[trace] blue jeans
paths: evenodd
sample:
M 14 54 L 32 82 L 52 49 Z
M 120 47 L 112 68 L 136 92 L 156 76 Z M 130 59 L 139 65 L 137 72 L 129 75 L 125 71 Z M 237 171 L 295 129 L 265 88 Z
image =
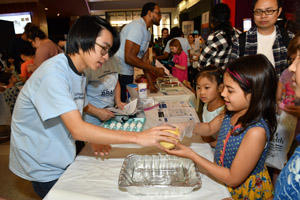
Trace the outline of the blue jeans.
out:
M 133 74 L 132 76 L 130 75 L 120 75 L 119 73 L 119 81 L 121 89 L 121 100 L 122 102 L 126 102 L 127 98 L 126 91 L 126 85 L 128 84 L 132 84 L 133 82 Z
M 54 185 L 57 181 L 59 179 L 54 180 L 49 182 L 38 182 L 32 181 L 32 185 L 34 190 L 36 194 L 43 199 Z

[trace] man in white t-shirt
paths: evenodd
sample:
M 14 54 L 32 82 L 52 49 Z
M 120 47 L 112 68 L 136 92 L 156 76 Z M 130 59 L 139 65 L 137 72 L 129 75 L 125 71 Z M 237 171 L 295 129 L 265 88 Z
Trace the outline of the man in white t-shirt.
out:
M 282 10 L 282 0 L 253 0 L 253 8 L 254 20 L 255 26 L 250 29 L 249 31 L 239 36 L 240 38 L 234 42 L 231 57 L 231 61 L 236 59 L 241 56 L 244 56 L 258 54 L 264 54 L 274 66 L 279 77 L 286 67 L 287 69 L 287 46 L 291 38 L 295 35 L 275 25 Z

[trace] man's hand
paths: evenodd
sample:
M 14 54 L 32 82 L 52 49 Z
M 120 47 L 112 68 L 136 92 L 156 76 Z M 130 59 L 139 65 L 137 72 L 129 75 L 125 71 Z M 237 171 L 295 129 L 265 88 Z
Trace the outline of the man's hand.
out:
M 155 72 L 158 77 L 163 77 L 165 75 L 164 70 L 163 68 L 154 68 L 156 69 Z
M 100 156 L 104 156 L 109 154 L 109 151 L 113 148 L 109 145 L 97 144 L 91 143 L 91 146 L 93 150 L 95 155 L 99 155 L 100 153 Z
M 149 89 L 151 93 L 155 93 L 159 90 L 154 86 L 156 85 L 150 84 L 149 85 Z

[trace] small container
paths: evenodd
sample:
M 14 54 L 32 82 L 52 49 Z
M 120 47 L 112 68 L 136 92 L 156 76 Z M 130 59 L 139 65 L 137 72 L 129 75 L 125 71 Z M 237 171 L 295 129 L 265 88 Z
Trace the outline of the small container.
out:
M 160 155 L 141 155 L 131 154 L 126 157 L 123 163 L 120 173 L 118 183 L 120 188 L 126 189 L 130 193 L 136 195 L 181 195 L 186 194 L 192 192 L 195 188 L 200 188 L 202 184 L 200 174 L 197 167 L 193 161 L 189 159 L 177 157 L 175 156 L 158 154 Z
M 147 97 L 147 83 L 139 83 L 138 86 L 138 90 L 139 98 L 142 99 L 146 99 Z

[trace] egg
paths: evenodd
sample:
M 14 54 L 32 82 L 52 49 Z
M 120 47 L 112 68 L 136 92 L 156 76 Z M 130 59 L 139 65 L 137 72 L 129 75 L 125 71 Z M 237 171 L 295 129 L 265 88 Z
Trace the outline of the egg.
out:
M 168 142 L 160 142 L 161 145 L 165 148 L 169 149 L 173 149 L 175 146 L 176 145 Z M 179 130 L 177 127 L 175 131 L 171 130 L 162 130 L 165 131 L 178 135 L 181 135 L 179 134 Z M 177 139 L 176 141 L 178 141 Z
M 112 122 L 109 127 L 111 128 L 109 129 L 113 129 L 115 126 L 116 125 L 115 122 Z
M 116 125 L 117 129 L 121 129 L 120 128 L 122 125 L 119 121 Z

